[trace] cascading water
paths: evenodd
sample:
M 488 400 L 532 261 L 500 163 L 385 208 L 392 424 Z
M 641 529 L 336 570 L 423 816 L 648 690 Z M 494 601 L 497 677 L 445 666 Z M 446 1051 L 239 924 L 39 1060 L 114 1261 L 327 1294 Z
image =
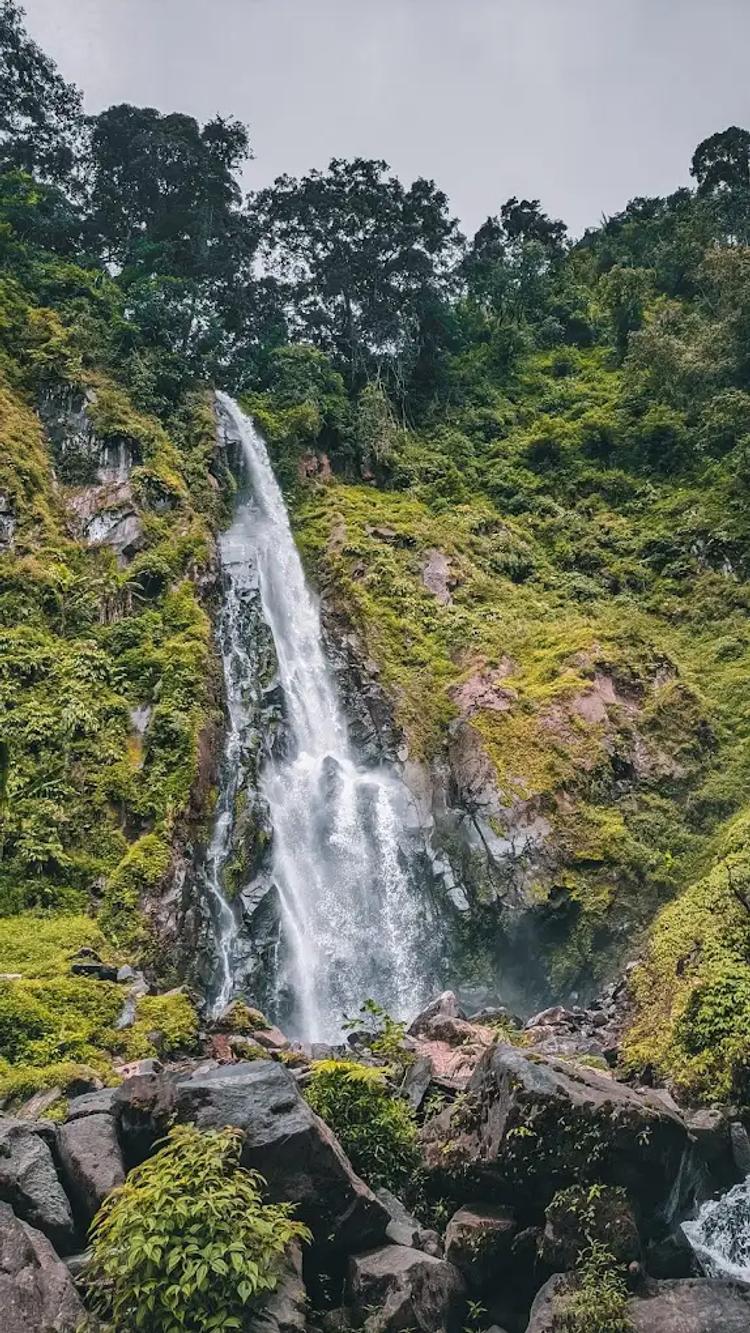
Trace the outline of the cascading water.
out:
M 215 1008 L 225 1004 L 234 990 L 238 911 L 227 899 L 224 879 L 248 733 L 248 698 L 257 687 L 252 650 L 245 637 L 242 607 L 250 588 L 257 586 L 264 620 L 273 639 L 283 703 L 286 742 L 281 757 L 268 754 L 260 768 L 259 787 L 269 813 L 272 835 L 270 872 L 279 900 L 280 929 L 275 970 L 276 1014 L 292 1034 L 310 1041 L 339 1038 L 342 1018 L 369 996 L 400 1017 L 414 1012 L 430 991 L 430 959 L 435 932 L 405 849 L 409 796 L 393 773 L 360 767 L 351 751 L 344 717 L 324 652 L 318 606 L 306 582 L 283 499 L 263 442 L 253 424 L 225 394 L 217 396 L 241 443 L 249 489 L 220 545 L 226 590 L 219 628 L 224 664 L 228 721 L 216 822 L 203 873 L 215 927 L 219 973 Z
M 750 1176 L 720 1198 L 704 1203 L 695 1219 L 682 1224 L 684 1232 L 703 1270 L 709 1277 L 730 1279 L 750 1285 Z

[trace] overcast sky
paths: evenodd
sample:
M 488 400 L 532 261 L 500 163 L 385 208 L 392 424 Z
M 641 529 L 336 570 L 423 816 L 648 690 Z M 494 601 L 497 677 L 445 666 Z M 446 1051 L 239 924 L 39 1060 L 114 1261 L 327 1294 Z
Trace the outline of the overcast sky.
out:
M 202 121 L 218 113 L 236 115 L 249 125 L 256 158 L 245 175 L 248 188 L 265 184 L 284 171 L 295 174 L 339 156 L 383 156 L 406 182 L 421 174 L 436 178 L 467 230 L 473 230 L 510 195 L 540 197 L 546 209 L 580 232 L 637 194 L 665 193 L 688 181 L 689 158 L 700 139 L 735 122 L 750 127 L 750 0 L 23 0 L 30 33 L 57 61 L 64 76 L 83 87 L 89 112 L 122 101 L 188 112 Z

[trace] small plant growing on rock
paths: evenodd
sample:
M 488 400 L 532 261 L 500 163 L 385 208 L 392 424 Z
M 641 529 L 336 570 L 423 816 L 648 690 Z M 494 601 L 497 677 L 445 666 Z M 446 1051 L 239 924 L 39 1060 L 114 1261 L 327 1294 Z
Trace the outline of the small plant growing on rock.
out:
M 276 1287 L 281 1259 L 291 1240 L 310 1238 L 306 1227 L 293 1219 L 291 1205 L 262 1202 L 263 1177 L 239 1167 L 242 1133 L 232 1129 L 202 1133 L 192 1125 L 174 1126 L 160 1151 L 130 1174 L 125 1183 L 108 1197 L 91 1226 L 92 1254 L 87 1276 L 94 1309 L 106 1318 L 112 1333 L 195 1333 L 240 1329 L 257 1298 Z
M 385 1063 L 396 1069 L 404 1069 L 412 1060 L 412 1055 L 406 1048 L 404 1043 L 406 1024 L 393 1018 L 385 1009 L 372 999 L 367 999 L 361 1006 L 357 1015 L 352 1017 L 345 1016 L 342 1027 L 357 1038 L 357 1045 Z
M 304 1092 L 313 1110 L 325 1121 L 337 1136 L 355 1168 L 374 1187 L 386 1187 L 397 1191 L 414 1178 L 419 1166 L 416 1122 L 409 1106 L 392 1091 L 382 1070 L 348 1061 L 329 1060 L 314 1063 L 310 1082 Z
M 561 1298 L 555 1314 L 555 1328 L 561 1333 L 631 1333 L 632 1325 L 627 1312 L 627 1286 L 610 1250 L 599 1242 L 593 1242 L 581 1255 L 578 1267 L 575 1287 Z

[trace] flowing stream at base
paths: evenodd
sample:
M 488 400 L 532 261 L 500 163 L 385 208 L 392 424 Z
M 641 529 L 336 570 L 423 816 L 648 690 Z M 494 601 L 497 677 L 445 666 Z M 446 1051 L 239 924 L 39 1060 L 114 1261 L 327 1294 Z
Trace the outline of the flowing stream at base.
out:
M 215 1009 L 224 1006 L 235 991 L 235 948 L 240 919 L 226 895 L 225 878 L 247 734 L 247 698 L 258 688 L 256 662 L 243 630 L 243 601 L 250 586 L 258 587 L 264 620 L 272 636 L 283 703 L 285 741 L 283 757 L 267 757 L 261 767 L 259 783 L 272 826 L 271 873 L 280 904 L 280 936 L 275 964 L 277 1003 L 291 1034 L 309 1041 L 331 1041 L 340 1037 L 342 1016 L 354 1012 L 368 996 L 402 1018 L 416 1011 L 430 991 L 428 962 L 430 923 L 404 848 L 404 805 L 409 801 L 399 778 L 385 770 L 359 766 L 349 744 L 346 722 L 324 652 L 318 605 L 306 582 L 282 496 L 263 441 L 253 423 L 229 397 L 217 395 L 241 442 L 249 489 L 220 543 L 225 592 L 219 627 L 226 689 L 227 724 L 220 796 L 203 875 L 216 932 L 218 969 Z
M 729 1279 L 750 1285 L 750 1176 L 719 1198 L 704 1203 L 695 1219 L 681 1224 L 703 1271 L 710 1277 Z

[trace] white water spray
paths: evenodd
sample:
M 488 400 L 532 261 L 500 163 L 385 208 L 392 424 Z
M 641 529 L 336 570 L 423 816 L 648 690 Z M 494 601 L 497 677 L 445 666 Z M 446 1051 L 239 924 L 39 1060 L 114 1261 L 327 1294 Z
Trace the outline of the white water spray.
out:
M 704 1203 L 695 1219 L 682 1224 L 683 1230 L 703 1270 L 708 1277 L 729 1279 L 750 1285 L 750 1177 L 733 1187 L 721 1198 Z
M 217 395 L 241 441 L 251 496 L 239 503 L 233 524 L 220 543 L 227 588 L 221 624 L 228 716 L 223 785 L 204 875 L 215 920 L 220 973 L 217 1007 L 226 1003 L 233 991 L 233 957 L 238 924 L 222 888 L 222 870 L 228 856 L 239 763 L 245 738 L 247 696 L 256 687 L 237 609 L 243 589 L 257 579 L 264 617 L 274 641 L 289 744 L 283 759 L 267 761 L 260 780 L 273 828 L 272 873 L 281 904 L 281 936 L 278 958 L 277 995 L 289 1032 L 309 1040 L 335 1040 L 341 1034 L 341 1018 L 370 996 L 400 1017 L 414 1013 L 429 992 L 429 925 L 425 904 L 410 877 L 404 824 L 409 798 L 403 785 L 390 773 L 359 767 L 351 752 L 344 718 L 323 649 L 318 605 L 307 585 L 282 496 L 263 441 L 251 421 L 227 395 Z

